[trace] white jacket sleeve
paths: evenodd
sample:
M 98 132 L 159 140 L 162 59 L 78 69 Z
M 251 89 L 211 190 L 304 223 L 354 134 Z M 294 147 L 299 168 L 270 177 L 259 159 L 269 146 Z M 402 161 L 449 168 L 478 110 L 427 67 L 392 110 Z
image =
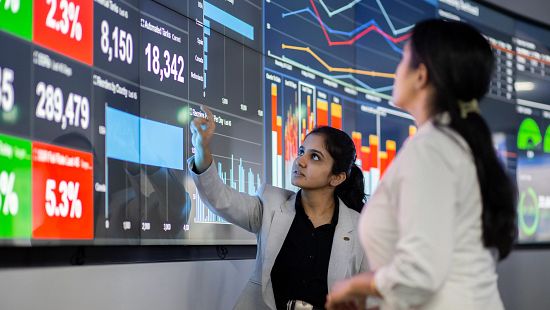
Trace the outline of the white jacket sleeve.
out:
M 261 226 L 263 207 L 259 196 L 253 196 L 243 193 L 238 192 L 229 186 L 223 183 L 219 176 L 214 162 L 209 166 L 207 170 L 200 174 L 196 174 L 193 170 L 194 164 L 194 157 L 190 157 L 188 161 L 189 174 L 193 180 L 195 184 L 200 197 L 209 209 L 229 222 L 238 226 L 252 233 L 259 233 Z M 258 194 L 264 191 L 265 184 L 258 190 Z
M 457 184 L 454 176 L 451 159 L 445 158 L 436 145 L 424 139 L 404 149 L 402 162 L 396 175 L 397 214 L 399 235 L 396 247 L 396 251 L 391 262 L 376 271 L 375 280 L 377 288 L 388 305 L 393 309 L 406 309 L 426 303 L 429 299 L 443 284 L 451 264 L 451 257 L 453 246 L 454 220 Z

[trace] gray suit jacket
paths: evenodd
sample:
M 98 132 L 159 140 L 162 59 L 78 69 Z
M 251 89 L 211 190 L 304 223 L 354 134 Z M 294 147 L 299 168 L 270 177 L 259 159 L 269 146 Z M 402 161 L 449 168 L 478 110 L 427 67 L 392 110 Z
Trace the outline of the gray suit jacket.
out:
M 237 302 L 234 309 L 245 310 L 276 309 L 270 273 L 295 216 L 295 205 L 296 193 L 264 184 L 258 191 L 255 197 L 238 192 L 223 183 L 219 177 L 214 163 L 204 172 L 198 175 L 193 172 L 194 156 L 188 160 L 190 174 L 194 181 L 201 197 L 210 210 L 232 223 L 248 231 L 255 233 L 257 237 L 257 250 L 255 270 Z M 335 230 L 328 271 L 327 282 L 329 290 L 336 281 L 342 280 L 360 272 L 366 271 L 366 260 L 356 232 L 357 228 L 359 213 L 349 208 L 340 200 L 340 204 L 338 222 Z

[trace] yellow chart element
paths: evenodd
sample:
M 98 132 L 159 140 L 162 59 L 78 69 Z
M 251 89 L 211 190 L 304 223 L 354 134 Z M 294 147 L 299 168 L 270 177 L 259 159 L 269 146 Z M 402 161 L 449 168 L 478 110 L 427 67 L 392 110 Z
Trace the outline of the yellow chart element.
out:
M 309 53 L 311 55 L 322 65 L 330 72 L 338 72 L 351 73 L 370 76 L 388 78 L 395 78 L 395 74 L 391 73 L 386 73 L 374 71 L 362 70 L 350 68 L 333 67 L 326 63 L 324 60 L 308 47 L 303 47 L 290 45 L 282 44 L 282 49 L 287 49 L 301 51 Z

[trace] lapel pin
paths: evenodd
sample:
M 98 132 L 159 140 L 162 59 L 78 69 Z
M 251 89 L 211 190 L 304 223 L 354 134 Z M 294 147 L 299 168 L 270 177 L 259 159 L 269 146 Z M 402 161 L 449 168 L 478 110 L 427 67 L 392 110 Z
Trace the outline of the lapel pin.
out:
M 349 241 L 350 239 L 350 238 L 346 236 L 342 238 L 346 241 Z

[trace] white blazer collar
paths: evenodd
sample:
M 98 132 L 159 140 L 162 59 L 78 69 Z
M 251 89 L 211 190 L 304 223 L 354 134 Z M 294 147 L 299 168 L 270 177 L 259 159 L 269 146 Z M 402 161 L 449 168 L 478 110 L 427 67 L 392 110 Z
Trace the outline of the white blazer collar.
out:
M 352 251 L 355 235 L 353 234 L 355 225 L 351 211 L 340 198 L 339 203 L 338 223 L 335 230 L 328 269 L 327 280 L 327 284 L 329 289 L 333 286 L 335 282 L 351 275 L 350 266 Z M 262 274 L 262 293 L 266 301 L 274 298 L 273 294 L 266 296 L 269 290 L 272 292 L 271 273 L 274 263 L 281 249 L 296 214 L 295 208 L 296 194 L 294 194 L 275 211 L 267 238 L 266 250 L 263 263 Z
M 336 281 L 344 279 L 346 277 L 351 275 L 350 264 L 355 236 L 354 232 L 353 234 L 355 225 L 353 218 L 351 214 L 351 210 L 347 207 L 341 199 L 339 199 L 339 212 L 338 223 L 335 230 L 328 270 L 327 281 L 329 291 Z
M 262 294 L 268 305 L 272 304 L 274 307 L 275 303 L 271 280 L 271 271 L 288 233 L 294 219 L 296 213 L 295 208 L 296 194 L 294 194 L 274 212 L 267 238 L 266 250 L 263 258 L 262 279 Z

